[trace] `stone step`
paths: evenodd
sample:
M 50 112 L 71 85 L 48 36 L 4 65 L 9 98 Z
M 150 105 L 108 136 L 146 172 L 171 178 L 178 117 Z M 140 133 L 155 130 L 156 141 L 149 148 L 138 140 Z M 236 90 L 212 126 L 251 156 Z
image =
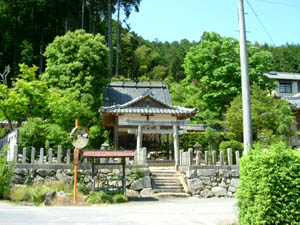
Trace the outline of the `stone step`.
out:
M 184 193 L 184 190 L 182 189 L 159 189 L 155 188 L 154 190 L 153 188 L 154 193 Z
M 176 193 L 170 192 L 172 193 L 164 192 L 166 193 L 162 192 L 160 193 L 156 193 L 152 195 L 152 197 L 157 198 L 161 198 L 176 197 L 190 197 L 190 195 L 185 193 Z
M 163 185 L 155 185 L 155 188 L 160 189 L 182 189 L 182 185 L 169 185 L 165 184 Z
M 157 184 L 176 184 L 181 185 L 181 182 L 178 180 L 154 180 L 154 183 Z
M 174 178 L 178 179 L 178 177 L 175 173 L 174 175 L 172 174 L 152 174 L 152 177 L 157 178 Z

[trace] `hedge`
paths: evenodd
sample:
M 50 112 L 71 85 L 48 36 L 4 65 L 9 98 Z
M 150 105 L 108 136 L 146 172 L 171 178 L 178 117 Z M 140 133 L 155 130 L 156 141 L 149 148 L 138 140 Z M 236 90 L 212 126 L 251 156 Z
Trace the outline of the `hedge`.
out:
M 264 150 L 261 146 L 257 146 L 253 149 L 249 151 L 248 155 L 242 157 L 240 171 L 240 185 L 237 193 L 238 203 L 240 210 L 239 218 L 242 225 L 273 225 L 296 224 L 300 224 L 300 151 L 286 148 L 285 144 L 281 143 L 279 144 L 275 144 L 269 147 L 269 150 Z

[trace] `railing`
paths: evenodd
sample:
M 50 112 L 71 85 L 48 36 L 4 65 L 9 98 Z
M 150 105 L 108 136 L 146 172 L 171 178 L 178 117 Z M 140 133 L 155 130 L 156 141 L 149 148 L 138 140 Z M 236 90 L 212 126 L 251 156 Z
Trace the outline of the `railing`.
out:
M 199 166 L 206 166 L 210 165 L 217 166 L 222 166 L 227 165 L 232 166 L 234 165 L 239 166 L 240 156 L 239 150 L 235 152 L 235 158 L 233 155 L 232 149 L 230 148 L 227 149 L 227 159 L 226 159 L 224 150 L 219 152 L 221 153 L 217 154 L 217 151 L 213 151 L 211 152 L 205 151 L 204 154 L 200 151 L 195 152 L 195 155 L 192 148 L 189 148 L 187 152 L 184 152 L 182 149 L 180 152 L 180 166 L 190 166 L 194 165 Z
M 44 148 L 40 148 L 39 150 L 33 147 L 30 149 L 24 148 L 20 150 L 21 154 L 18 154 L 19 150 L 18 145 L 14 145 L 13 158 L 13 162 L 17 162 L 23 164 L 49 164 L 47 165 L 56 164 L 71 164 L 71 150 L 69 149 L 66 150 L 65 154 L 63 154 L 62 148 L 60 145 L 57 147 L 57 151 L 54 151 L 53 147 L 46 150 Z

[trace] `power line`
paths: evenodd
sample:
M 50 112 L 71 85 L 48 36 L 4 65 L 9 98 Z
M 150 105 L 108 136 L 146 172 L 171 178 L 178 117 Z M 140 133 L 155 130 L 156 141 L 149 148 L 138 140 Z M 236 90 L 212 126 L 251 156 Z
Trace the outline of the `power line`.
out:
M 295 8 L 300 8 L 300 6 L 287 3 L 279 2 L 272 1 L 268 0 L 260 0 L 260 2 L 262 2 L 271 4 L 275 5 L 279 5 Z
M 257 14 L 254 9 L 251 5 L 249 1 L 247 0 L 246 0 L 247 2 L 247 3 L 257 19 L 266 33 L 269 37 L 270 39 L 273 43 L 275 46 L 275 43 L 272 38 L 270 34 L 267 30 L 266 28 Z

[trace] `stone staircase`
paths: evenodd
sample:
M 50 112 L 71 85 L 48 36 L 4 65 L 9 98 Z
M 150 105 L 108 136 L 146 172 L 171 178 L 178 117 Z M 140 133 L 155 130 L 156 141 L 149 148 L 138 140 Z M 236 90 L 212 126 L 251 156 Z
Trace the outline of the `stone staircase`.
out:
M 150 168 L 150 170 L 152 178 L 152 185 L 154 193 L 155 194 L 162 196 L 178 196 L 183 197 L 190 196 L 186 194 L 177 174 L 175 170 L 170 169 L 154 168 Z

